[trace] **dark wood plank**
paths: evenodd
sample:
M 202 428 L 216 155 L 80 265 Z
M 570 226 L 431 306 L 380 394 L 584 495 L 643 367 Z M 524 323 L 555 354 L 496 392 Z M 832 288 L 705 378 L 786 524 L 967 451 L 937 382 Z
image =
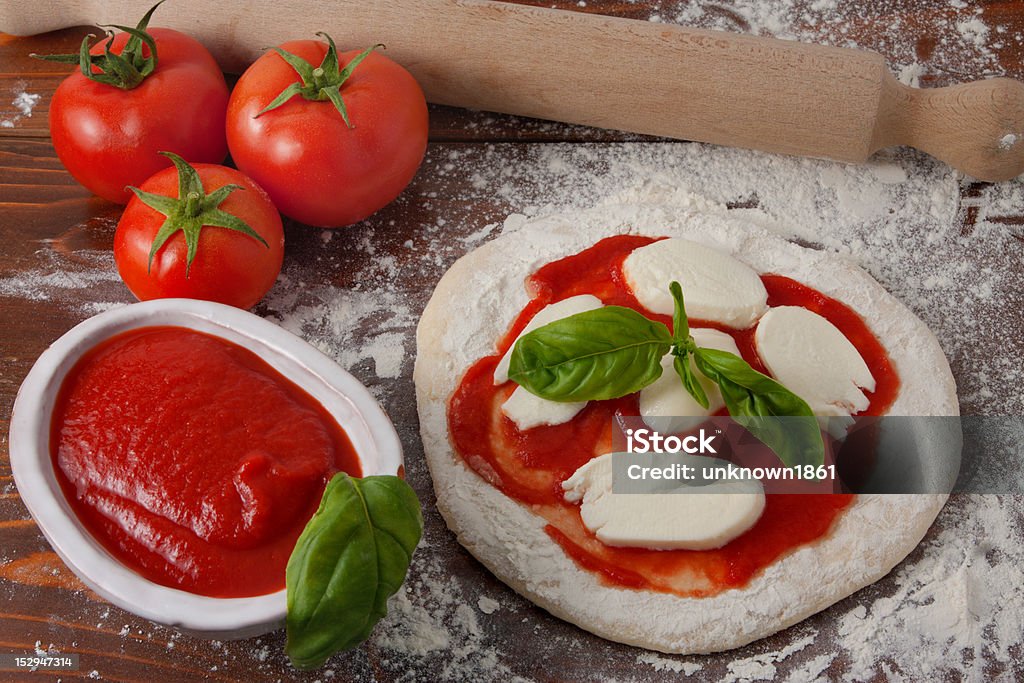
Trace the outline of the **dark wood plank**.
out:
M 83 587 L 48 548 L 8 481 L 8 491 L 0 500 L 0 555 L 0 649 L 33 649 L 38 642 L 81 654 L 85 676 L 93 669 L 114 680 L 152 680 L 155 676 L 178 680 L 323 680 L 321 673 L 297 674 L 282 655 L 283 633 L 221 645 L 175 633 L 106 604 Z M 401 199 L 363 224 L 333 233 L 325 245 L 325 232 L 288 223 L 285 272 L 293 282 L 302 281 L 312 290 L 326 285 L 347 289 L 393 287 L 415 320 L 441 274 L 466 248 L 470 234 L 489 222 L 502 220 L 512 204 L 493 188 L 474 188 L 474 173 L 494 161 L 494 145 L 478 143 L 432 144 L 424 168 Z M 401 378 L 381 380 L 370 365 L 357 365 L 349 369 L 372 389 L 388 384 L 384 406 L 397 425 L 404 447 L 409 478 L 423 501 L 427 531 L 423 552 L 431 559 L 414 567 L 408 584 L 419 602 L 447 599 L 473 610 L 479 594 L 500 596 L 502 609 L 478 623 L 489 643 L 527 643 L 552 657 L 552 643 L 567 643 L 557 678 L 550 675 L 551 661 L 516 655 L 515 647 L 505 646 L 495 661 L 512 673 L 534 679 L 590 680 L 594 672 L 620 679 L 672 680 L 677 674 L 638 665 L 636 649 L 606 642 L 553 618 L 503 587 L 459 546 L 438 515 L 419 440 L 416 407 L 412 394 L 411 365 L 407 363 Z M 8 266 L 4 275 L 31 272 L 95 273 L 112 266 L 104 256 L 111 246 L 116 208 L 79 199 L 39 207 L 31 202 L 6 206 L 0 224 L 0 244 L 11 245 L 2 262 Z M 48 287 L 49 301 L 0 296 L 0 311 L 12 321 L 0 361 L 0 434 L 6 434 L 11 398 L 34 360 L 51 340 L 92 313 L 91 302 L 128 302 L 131 297 L 112 274 L 84 289 Z M 725 676 L 731 661 L 778 650 L 809 633 L 823 633 L 805 653 L 806 658 L 829 649 L 836 618 L 893 590 L 894 578 L 890 577 L 791 630 L 726 655 L 686 660 L 700 663 L 709 680 Z M 451 664 L 451 652 L 465 645 L 453 642 L 441 652 L 426 656 L 404 656 L 372 644 L 332 659 L 330 667 L 340 679 L 400 681 L 412 666 L 422 671 Z M 12 150 L 5 158 L 33 168 L 47 168 L 56 162 L 45 140 L 0 140 L 0 149 Z M 500 157 L 505 164 L 530 163 L 530 145 L 502 145 Z M 367 264 L 388 261 L 389 275 L 365 280 Z M 5 444 L 0 443 L 0 476 L 10 476 Z M 450 579 L 466 593 L 442 597 Z M 272 302 L 259 305 L 257 313 L 275 314 Z M 843 662 L 830 664 L 833 676 L 842 677 Z M 398 330 L 411 336 L 411 321 Z M 374 254 L 369 257 L 365 245 L 373 242 Z M 412 239 L 417 249 L 403 246 Z M 450 626 L 453 634 L 468 634 Z

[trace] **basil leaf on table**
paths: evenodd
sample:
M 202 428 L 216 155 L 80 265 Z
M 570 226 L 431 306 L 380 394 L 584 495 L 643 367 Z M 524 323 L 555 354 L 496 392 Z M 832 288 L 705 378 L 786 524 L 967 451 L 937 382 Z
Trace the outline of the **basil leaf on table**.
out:
M 786 466 L 812 465 L 818 466 L 824 463 L 824 447 L 819 424 L 805 401 L 773 379 L 754 370 L 741 358 L 732 353 L 706 348 L 697 348 L 694 355 L 698 370 L 718 384 L 730 415 L 756 437 L 772 449 Z M 774 419 L 785 416 L 785 420 Z
M 516 342 L 510 361 L 509 378 L 530 392 L 546 400 L 570 402 L 613 399 L 636 392 L 658 379 L 662 372 L 660 360 L 671 348 L 673 340 L 666 325 L 648 319 L 634 310 L 618 306 L 609 306 L 584 312 L 549 323 L 523 336 Z
M 287 605 L 287 654 L 296 668 L 305 669 L 321 666 L 334 652 L 354 647 L 367 638 L 375 625 L 387 612 L 387 600 L 403 583 L 414 551 L 421 537 L 423 527 L 419 501 L 409 485 L 397 476 L 372 476 L 360 479 L 338 472 L 328 484 L 318 509 L 298 539 L 286 569 Z

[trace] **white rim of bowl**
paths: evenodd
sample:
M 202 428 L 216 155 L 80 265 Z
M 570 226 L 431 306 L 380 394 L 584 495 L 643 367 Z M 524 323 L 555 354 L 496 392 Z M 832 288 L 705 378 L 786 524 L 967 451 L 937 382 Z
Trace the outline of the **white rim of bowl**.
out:
M 282 625 L 286 609 L 286 591 L 244 598 L 214 598 L 156 584 L 129 569 L 108 553 L 83 527 L 64 496 L 55 475 L 49 444 L 51 418 L 56 396 L 67 373 L 83 354 L 104 340 L 122 332 L 143 327 L 176 326 L 206 332 L 248 348 L 320 402 L 346 432 L 354 446 L 364 474 L 397 474 L 403 465 L 401 444 L 393 424 L 365 386 L 316 348 L 282 328 L 247 311 L 217 303 L 187 299 L 161 299 L 123 306 L 87 319 L 60 337 L 38 358 L 19 389 L 11 417 L 9 447 L 12 472 L 19 494 L 53 549 L 87 586 L 114 604 L 147 619 L 211 637 L 250 637 Z M 347 422 L 338 412 L 349 413 Z

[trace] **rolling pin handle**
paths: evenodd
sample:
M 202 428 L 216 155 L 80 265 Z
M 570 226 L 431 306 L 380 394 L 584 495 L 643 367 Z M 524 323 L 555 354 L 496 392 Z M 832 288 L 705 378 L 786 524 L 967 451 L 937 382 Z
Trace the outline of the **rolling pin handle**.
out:
M 995 78 L 941 88 L 923 89 L 907 87 L 889 74 L 883 86 L 883 97 L 872 146 L 873 151 L 893 145 L 909 145 L 932 155 L 972 177 L 986 181 L 1005 181 L 1024 173 L 1024 83 L 1008 78 Z

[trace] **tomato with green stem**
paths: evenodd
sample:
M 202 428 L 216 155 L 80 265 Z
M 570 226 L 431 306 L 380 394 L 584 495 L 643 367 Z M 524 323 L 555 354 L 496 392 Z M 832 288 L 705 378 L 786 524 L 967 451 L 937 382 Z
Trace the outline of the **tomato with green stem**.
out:
M 375 46 L 363 51 L 338 52 L 331 37 L 321 33 L 327 42 L 307 40 L 287 42 L 261 56 L 239 79 L 228 103 L 227 140 L 235 165 L 264 187 L 282 213 L 298 221 L 320 227 L 340 227 L 363 220 L 396 198 L 412 179 L 423 158 L 427 145 L 428 117 L 424 94 L 413 77 L 403 68 L 377 51 Z
M 139 184 L 170 163 L 157 152 L 168 149 L 193 162 L 219 163 L 226 157 L 225 116 L 229 91 L 219 66 L 203 45 L 191 37 L 171 29 L 147 28 L 157 4 L 152 7 L 135 27 L 111 26 L 122 31 L 90 47 L 91 35 L 84 38 L 78 55 L 32 55 L 50 61 L 78 64 L 81 70 L 68 76 L 57 88 L 50 105 L 49 120 L 52 141 L 58 158 L 76 180 L 98 196 L 124 205 L 131 195 L 126 186 Z
M 130 189 L 135 195 L 128 204 L 118 224 L 114 241 L 114 254 L 119 273 L 127 286 L 139 300 L 173 297 L 191 298 L 215 301 L 246 309 L 256 304 L 274 284 L 283 262 L 284 236 L 280 216 L 268 196 L 254 181 L 235 169 L 217 165 L 197 164 L 193 167 L 178 155 L 163 153 L 173 167 L 158 172 L 139 187 Z

